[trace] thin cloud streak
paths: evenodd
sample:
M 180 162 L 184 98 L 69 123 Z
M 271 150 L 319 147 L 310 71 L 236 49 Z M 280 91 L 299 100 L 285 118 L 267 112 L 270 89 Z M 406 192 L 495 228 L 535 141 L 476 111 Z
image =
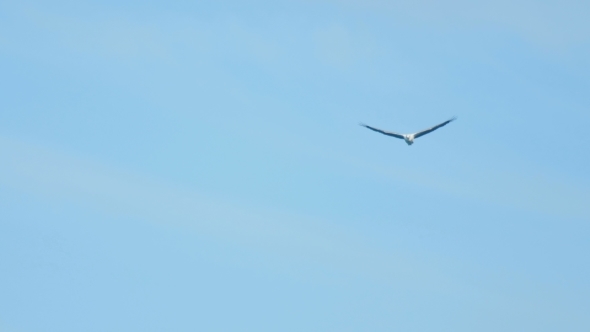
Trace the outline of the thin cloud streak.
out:
M 196 235 L 249 250 L 255 250 L 276 257 L 287 265 L 291 263 L 334 269 L 350 276 L 358 276 L 397 287 L 403 285 L 404 289 L 426 288 L 445 292 L 452 288 L 444 273 L 402 254 L 389 252 L 370 247 L 357 238 L 343 231 L 328 227 L 319 220 L 308 220 L 279 213 L 259 211 L 250 208 L 218 201 L 190 190 L 177 187 L 134 174 L 106 167 L 45 148 L 15 140 L 0 137 L 0 153 L 4 161 L 0 166 L 0 184 L 36 195 L 58 204 L 76 204 L 102 210 L 112 215 L 129 217 L 190 230 Z
M 0 151 L 3 161 L 0 165 L 0 185 L 33 195 L 53 204 L 75 205 L 100 211 L 118 218 L 125 217 L 176 228 L 194 233 L 196 242 L 204 239 L 222 246 L 236 248 L 240 252 L 256 253 L 257 258 L 250 268 L 270 268 L 274 273 L 285 274 L 290 278 L 311 280 L 315 283 L 334 283 L 359 278 L 400 295 L 413 297 L 427 294 L 455 298 L 500 306 L 511 303 L 507 311 L 533 307 L 535 312 L 553 313 L 564 300 L 551 289 L 551 301 L 531 302 L 531 294 L 537 294 L 538 285 L 529 285 L 517 293 L 490 291 L 489 286 L 498 282 L 482 276 L 475 278 L 458 274 L 465 267 L 459 262 L 438 259 L 400 250 L 393 251 L 371 246 L 367 240 L 317 220 L 268 211 L 262 211 L 213 199 L 202 194 L 132 173 L 122 171 L 38 145 L 0 136 Z M 244 264 L 226 256 L 224 264 Z M 219 259 L 220 253 L 212 253 L 214 259 Z M 508 286 L 494 285 L 494 289 Z

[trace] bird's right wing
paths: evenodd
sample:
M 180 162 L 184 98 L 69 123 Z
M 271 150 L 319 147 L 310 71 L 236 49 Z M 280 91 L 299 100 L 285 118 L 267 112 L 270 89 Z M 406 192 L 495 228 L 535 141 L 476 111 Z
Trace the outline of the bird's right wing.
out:
M 404 136 L 401 134 L 386 131 L 369 126 L 362 123 L 360 123 L 360 125 L 369 129 L 380 133 L 385 135 L 395 137 L 400 139 L 404 139 Z
M 449 123 L 457 119 L 454 117 L 450 119 L 433 127 L 427 129 L 419 132 L 415 134 L 414 135 L 415 138 L 418 138 L 429 133 L 434 131 L 439 128 L 444 126 Z

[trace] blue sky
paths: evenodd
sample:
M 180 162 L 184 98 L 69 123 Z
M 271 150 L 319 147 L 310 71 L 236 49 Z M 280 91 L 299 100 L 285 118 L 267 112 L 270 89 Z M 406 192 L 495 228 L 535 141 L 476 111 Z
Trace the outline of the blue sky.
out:
M 582 1 L 493 1 L 473 3 L 462 1 L 258 1 L 107 1 L 1 2 L 0 12 L 0 331 L 17 331 L 587 331 L 590 327 L 590 224 L 590 135 L 586 134 L 590 119 L 590 4 Z M 359 121 L 394 131 L 413 132 L 435 124 L 456 115 L 460 119 L 411 145 L 358 127 Z

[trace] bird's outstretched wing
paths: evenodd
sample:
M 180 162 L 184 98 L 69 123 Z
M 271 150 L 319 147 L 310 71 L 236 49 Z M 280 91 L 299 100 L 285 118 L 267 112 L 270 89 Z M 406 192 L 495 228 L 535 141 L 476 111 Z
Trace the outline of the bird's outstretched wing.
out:
M 401 139 L 404 139 L 404 136 L 401 134 L 386 131 L 382 130 L 360 123 L 360 125 L 369 129 L 380 133 L 386 135 L 394 137 Z
M 444 126 L 449 123 L 457 119 L 454 117 L 442 123 L 427 129 L 416 133 L 415 135 L 414 133 L 414 138 L 417 138 L 427 134 L 434 131 L 439 128 Z

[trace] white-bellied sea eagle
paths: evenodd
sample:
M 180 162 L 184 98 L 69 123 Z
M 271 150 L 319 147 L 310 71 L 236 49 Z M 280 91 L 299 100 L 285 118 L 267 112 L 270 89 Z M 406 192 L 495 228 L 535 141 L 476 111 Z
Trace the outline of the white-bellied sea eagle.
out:
M 454 117 L 444 122 L 432 127 L 413 134 L 400 134 L 392 132 L 386 131 L 376 128 L 360 123 L 360 125 L 369 129 L 380 133 L 386 135 L 402 139 L 409 145 L 413 144 L 415 139 L 432 132 L 439 128 L 444 126 L 453 121 L 457 119 Z

